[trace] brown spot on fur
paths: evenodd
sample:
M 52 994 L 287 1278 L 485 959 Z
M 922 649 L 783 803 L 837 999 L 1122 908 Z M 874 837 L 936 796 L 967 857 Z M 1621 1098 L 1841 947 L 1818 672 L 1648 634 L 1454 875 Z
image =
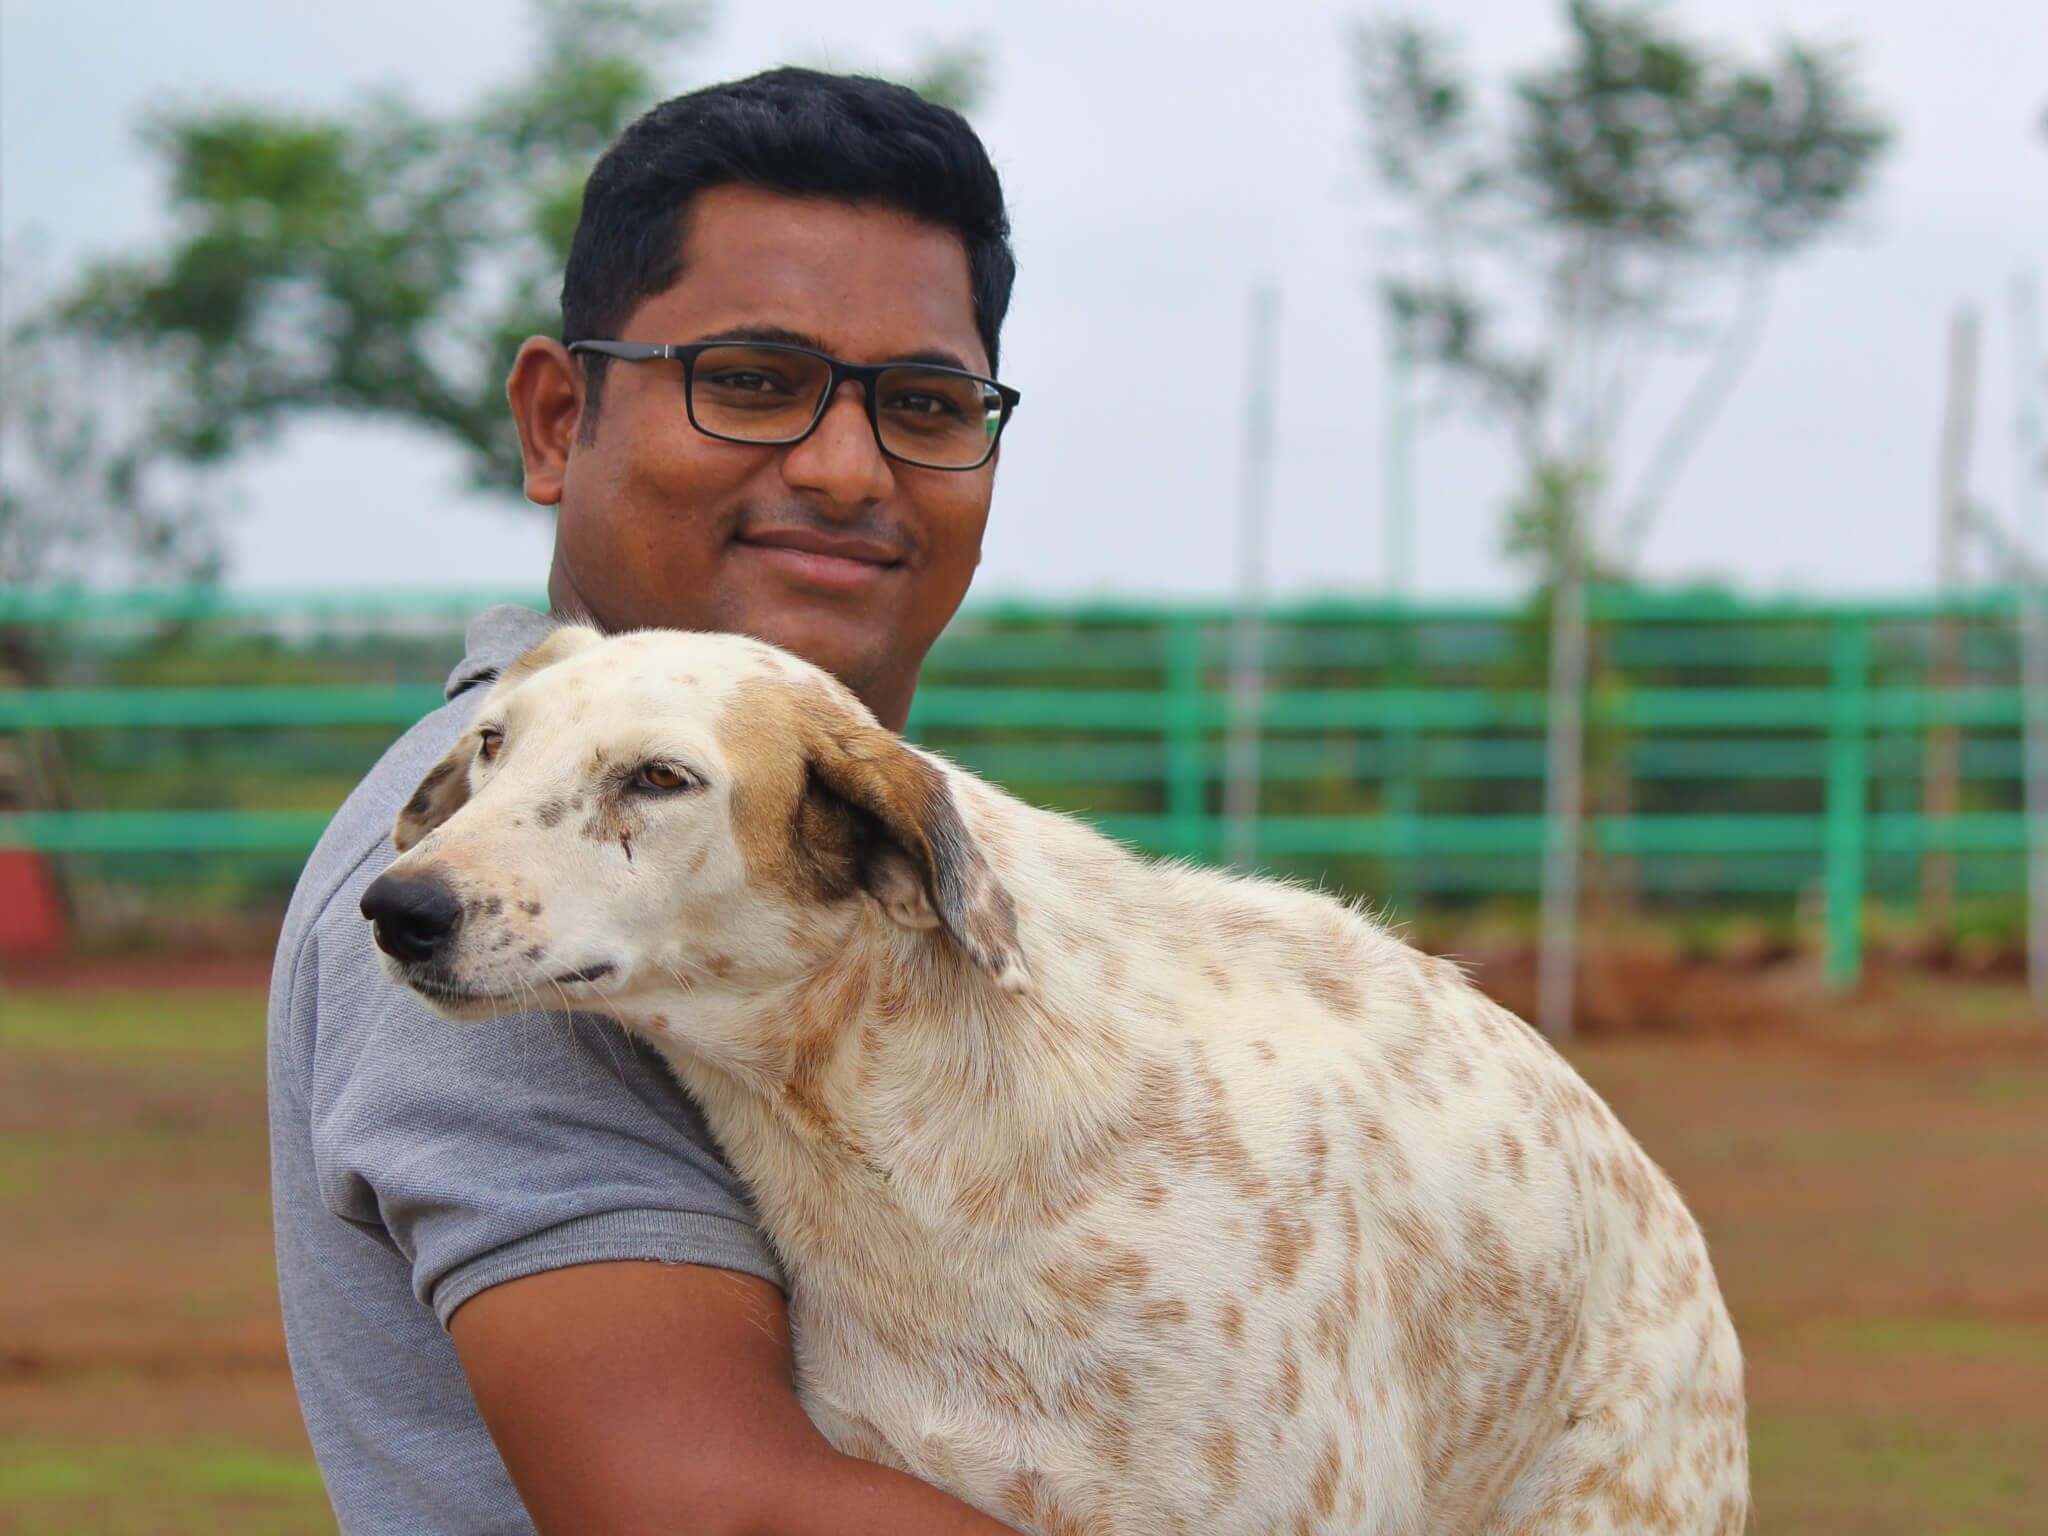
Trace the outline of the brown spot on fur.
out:
M 1225 1496 L 1235 1493 L 1239 1480 L 1238 1462 L 1239 1448 L 1235 1431 L 1227 1424 L 1213 1423 L 1200 1440 L 1200 1451 L 1211 1475 Z
M 522 900 L 519 904 L 521 912 L 528 916 L 540 916 L 543 910 L 543 904 L 537 900 Z
M 1310 1489 L 1311 1499 L 1318 1517 L 1328 1518 L 1334 1512 L 1342 1463 L 1341 1454 L 1335 1437 L 1326 1440 L 1319 1456 L 1315 1476 Z
M 536 808 L 535 817 L 537 824 L 543 828 L 551 829 L 560 824 L 568 813 L 569 808 L 565 801 L 558 799 L 551 799 L 544 802 Z
M 1311 1124 L 1304 1147 L 1304 1154 L 1309 1167 L 1305 1185 L 1311 1194 L 1319 1193 L 1325 1185 L 1325 1172 L 1329 1151 L 1328 1139 L 1319 1124 Z
M 1303 1259 L 1313 1246 L 1314 1234 L 1311 1224 L 1305 1218 L 1275 1206 L 1267 1206 L 1261 1216 L 1262 1234 L 1260 1257 L 1264 1266 L 1282 1288 L 1289 1288 L 1295 1283 Z
M 629 804 L 622 793 L 614 791 L 600 797 L 595 808 L 582 824 L 579 835 L 596 844 L 617 843 L 628 861 L 632 860 L 632 839 L 640 830 L 643 819 L 637 810 Z
M 1340 972 L 1321 964 L 1309 967 L 1302 977 L 1306 987 L 1317 1000 L 1333 1012 L 1344 1017 L 1357 1017 L 1363 1010 L 1362 998 L 1356 983 Z
M 1277 1060 L 1277 1054 L 1269 1041 L 1262 1039 L 1251 1041 L 1251 1048 L 1261 1061 L 1270 1064 Z
M 1087 1258 L 1062 1259 L 1041 1272 L 1041 1282 L 1055 1295 L 1090 1313 L 1098 1312 L 1105 1297 L 1114 1288 L 1141 1290 L 1151 1268 L 1149 1261 L 1135 1250 L 1123 1249 L 1097 1254 Z
M 1176 1297 L 1148 1303 L 1140 1310 L 1140 1318 L 1149 1325 L 1155 1327 L 1184 1325 L 1189 1319 L 1189 1310 L 1186 1303 Z
M 546 946 L 542 944 L 536 944 L 522 951 L 522 958 L 528 961 L 537 961 L 543 957 L 546 952 Z
M 1227 1342 L 1234 1346 L 1241 1345 L 1244 1326 L 1244 1311 L 1242 1305 L 1234 1299 L 1225 1301 L 1220 1311 L 1220 1328 Z
M 1274 1388 L 1273 1400 L 1282 1413 L 1291 1416 L 1299 1411 L 1303 1394 L 1303 1378 L 1291 1342 L 1283 1350 L 1280 1363 L 1279 1375 Z

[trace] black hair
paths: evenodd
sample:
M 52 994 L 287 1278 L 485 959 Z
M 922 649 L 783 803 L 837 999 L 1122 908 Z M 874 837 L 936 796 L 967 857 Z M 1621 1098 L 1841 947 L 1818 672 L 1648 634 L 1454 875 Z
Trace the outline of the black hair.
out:
M 679 96 L 654 107 L 626 128 L 601 157 L 588 179 L 565 270 L 561 301 L 563 342 L 612 338 L 644 301 L 670 289 L 681 277 L 688 208 L 698 193 L 720 186 L 741 185 L 788 195 L 885 206 L 959 235 L 967 254 L 976 325 L 993 371 L 1016 268 L 999 177 L 978 137 L 962 116 L 897 83 L 786 66 Z M 586 428 L 593 426 L 601 395 L 604 358 L 586 354 Z

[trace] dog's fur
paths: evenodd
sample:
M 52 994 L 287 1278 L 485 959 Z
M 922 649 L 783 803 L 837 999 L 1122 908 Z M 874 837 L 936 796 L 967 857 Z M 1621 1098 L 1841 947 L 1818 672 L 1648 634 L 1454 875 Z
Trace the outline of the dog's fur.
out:
M 393 972 L 456 1018 L 559 1005 L 611 1014 L 660 1048 L 703 1108 L 787 1270 L 804 1405 L 835 1446 L 909 1471 L 1032 1533 L 1737 1533 L 1747 1518 L 1746 1448 L 1739 1351 L 1697 1228 L 1666 1179 L 1556 1053 L 1464 978 L 1333 899 L 1279 883 L 1143 862 L 1073 819 L 1033 809 L 883 731 L 845 689 L 802 661 L 740 637 L 563 630 L 508 672 L 400 818 L 393 876 L 436 879 L 460 897 L 465 915 L 445 956 Z M 683 788 L 655 789 L 637 776 L 652 762 L 684 775 Z

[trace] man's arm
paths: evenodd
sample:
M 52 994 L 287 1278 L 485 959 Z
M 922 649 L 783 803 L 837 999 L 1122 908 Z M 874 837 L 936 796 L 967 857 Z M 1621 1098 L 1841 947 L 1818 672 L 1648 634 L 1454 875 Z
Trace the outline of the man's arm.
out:
M 779 1290 L 755 1276 L 699 1265 L 611 1262 L 554 1269 L 490 1287 L 456 1309 L 448 1327 L 473 1393 L 509 1473 L 542 1536 L 702 1533 L 706 1536 L 921 1536 L 1015 1536 L 1001 1524 L 910 1476 L 836 1452 L 813 1425 L 796 1398 L 787 1314 Z

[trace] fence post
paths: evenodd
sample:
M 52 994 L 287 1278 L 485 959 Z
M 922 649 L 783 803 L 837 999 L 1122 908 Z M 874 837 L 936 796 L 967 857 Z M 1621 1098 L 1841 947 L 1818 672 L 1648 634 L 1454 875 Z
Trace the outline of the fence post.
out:
M 1420 742 L 1415 701 L 1420 682 L 1417 654 L 1416 620 L 1404 603 L 1390 623 L 1387 673 L 1391 698 L 1397 703 L 1382 734 L 1383 762 L 1382 812 L 1386 830 L 1385 853 L 1389 878 L 1384 898 L 1403 919 L 1414 920 L 1419 910 L 1418 870 Z
M 1203 858 L 1209 851 L 1206 760 L 1203 628 L 1200 616 L 1179 611 L 1166 617 L 1164 634 L 1166 793 L 1170 853 L 1183 857 Z
M 1834 621 L 1832 638 L 1830 743 L 1826 806 L 1825 884 L 1826 901 L 1825 976 L 1831 989 L 1852 988 L 1860 978 L 1862 959 L 1862 909 L 1864 901 L 1868 787 L 1868 724 L 1869 620 L 1861 616 L 1843 616 Z

